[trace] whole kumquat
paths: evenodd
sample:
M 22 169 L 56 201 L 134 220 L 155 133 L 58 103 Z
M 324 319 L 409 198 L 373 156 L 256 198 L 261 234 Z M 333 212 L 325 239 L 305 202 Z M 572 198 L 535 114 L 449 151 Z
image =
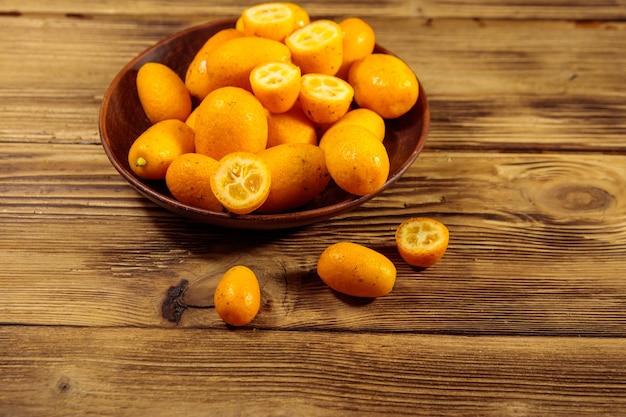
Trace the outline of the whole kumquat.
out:
M 190 206 L 218 212 L 222 212 L 222 206 L 215 196 L 210 185 L 210 180 L 217 168 L 218 161 L 210 157 L 195 153 L 187 153 L 179 156 L 172 161 L 167 170 L 165 178 L 167 187 L 173 196 L 179 201 Z
M 172 69 L 165 65 L 157 62 L 149 62 L 144 64 L 139 68 L 136 80 L 137 92 L 142 106 L 149 120 L 153 124 L 157 122 L 169 119 L 176 119 L 185 121 L 191 112 L 192 104 L 190 95 L 183 81 Z
M 363 20 L 357 17 L 350 17 L 338 22 L 343 32 L 343 53 L 342 64 L 337 74 L 340 78 L 347 79 L 349 69 L 354 62 L 372 53 L 375 47 L 375 33 L 372 27 Z
M 231 86 L 239 87 L 251 91 L 249 76 L 252 69 L 261 64 L 269 62 L 291 62 L 291 53 L 284 43 L 270 39 L 252 36 L 245 36 L 231 39 L 218 46 L 211 54 L 206 64 L 207 91 L 210 92 L 220 87 Z
M 228 28 L 217 32 L 208 39 L 196 54 L 187 69 L 185 79 L 185 85 L 191 94 L 201 100 L 209 93 L 209 89 L 211 88 L 207 74 L 207 64 L 209 57 L 217 47 L 229 40 L 238 37 L 243 37 L 244 34 L 234 28 Z
M 183 122 L 177 119 L 168 119 L 154 124 L 145 131 L 134 141 L 129 150 L 128 156 L 128 160 L 131 170 L 138 176 L 145 179 L 158 180 L 164 179 L 168 168 L 175 158 L 185 153 L 194 152 L 194 133 L 192 129 Z
M 277 145 L 288 143 L 308 143 L 314 145 L 318 145 L 318 140 L 315 125 L 302 111 L 299 105 L 294 105 L 291 109 L 283 113 L 273 113 L 268 115 L 268 135 L 267 148 Z
M 347 241 L 343 241 L 331 245 L 325 249 L 318 259 L 317 272 L 322 281 L 334 290 L 347 295 L 359 297 L 378 297 L 386 295 L 393 289 L 396 279 L 396 268 L 392 261 L 381 253 L 362 245 Z
M 354 89 L 354 99 L 359 106 L 371 109 L 386 119 L 396 118 L 408 112 L 417 101 L 419 93 L 419 84 L 415 74 L 407 64 L 396 56 L 379 53 L 373 53 L 356 61 L 351 65 L 347 79 Z
M 239 151 L 245 151 L 255 153 L 265 149 L 267 144 L 268 132 L 267 111 L 255 96 L 248 91 L 238 87 L 222 87 L 209 93 L 199 106 L 195 122 L 195 144 L 196 152 L 209 156 L 217 160 L 232 152 Z
M 268 197 L 257 211 L 261 213 L 275 213 L 288 211 L 299 207 L 311 201 L 325 189 L 331 179 L 326 167 L 324 153 L 318 146 L 302 143 L 291 143 L 278 145 L 259 152 L 258 155 L 263 158 L 271 173 L 271 185 Z
M 319 145 L 324 151 L 328 170 L 332 178 L 339 187 L 347 192 L 357 195 L 365 195 L 378 191 L 385 183 L 388 177 L 390 166 L 389 158 L 386 149 L 380 140 L 365 128 L 357 125 L 346 124 L 330 128 L 321 139 Z
M 377 113 L 367 108 L 356 108 L 356 109 L 348 111 L 343 117 L 330 127 L 345 125 L 346 124 L 356 125 L 368 129 L 378 139 L 382 142 L 385 136 L 386 128 L 384 119 Z
M 232 326 L 243 326 L 249 324 L 256 316 L 260 310 L 261 300 L 261 293 L 259 283 L 256 274 L 248 267 L 242 265 L 238 265 L 229 269 L 221 278 L 215 290 L 214 297 L 214 303 L 217 313 L 224 322 Z

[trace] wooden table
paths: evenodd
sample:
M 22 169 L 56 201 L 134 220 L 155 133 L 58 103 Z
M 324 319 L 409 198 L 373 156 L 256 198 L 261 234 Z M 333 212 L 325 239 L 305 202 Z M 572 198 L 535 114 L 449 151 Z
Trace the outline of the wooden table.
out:
M 410 415 L 439 416 L 623 416 L 626 405 L 626 2 L 546 1 L 542 3 L 499 0 L 441 2 L 429 0 L 302 2 L 313 17 L 361 16 L 376 29 L 378 42 L 404 58 L 413 67 L 428 94 L 432 113 L 431 132 L 423 153 L 398 183 L 357 210 L 309 227 L 275 233 L 221 230 L 175 216 L 138 195 L 112 167 L 101 148 L 97 117 L 105 89 L 124 64 L 159 39 L 185 28 L 219 18 L 237 16 L 248 1 L 171 1 L 0 1 L 0 416 L 339 416 Z M 170 286 L 218 275 L 234 263 L 253 266 L 263 282 L 263 305 L 250 327 L 228 329 L 212 308 L 188 308 L 175 324 L 162 317 L 161 307 Z M 322 249 L 339 240 L 351 240 L 380 250 L 398 265 L 398 279 L 392 294 L 368 303 L 338 296 L 321 282 L 314 269 Z M 393 231 L 402 220 L 419 214 L 434 217 L 449 225 L 451 244 L 442 262 L 420 271 L 402 264 L 393 242 Z

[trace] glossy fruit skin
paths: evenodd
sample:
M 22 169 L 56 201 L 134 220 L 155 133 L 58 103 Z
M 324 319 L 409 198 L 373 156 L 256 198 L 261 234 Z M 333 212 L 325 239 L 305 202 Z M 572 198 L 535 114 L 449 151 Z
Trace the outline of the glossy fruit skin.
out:
M 176 119 L 185 121 L 191 112 L 192 106 L 191 97 L 182 79 L 171 69 L 163 64 L 155 62 L 149 62 L 142 65 L 137 74 L 136 85 L 137 83 L 137 92 L 142 106 L 149 120 L 152 124 L 169 119 Z
M 265 38 L 244 36 L 228 40 L 214 50 L 207 61 L 207 73 L 208 85 L 205 90 L 209 92 L 221 87 L 230 86 L 239 87 L 251 91 L 249 76 L 252 69 L 261 64 L 269 62 L 290 62 L 291 54 L 286 45 L 280 42 Z
M 196 54 L 187 69 L 185 79 L 185 84 L 191 94 L 201 100 L 209 93 L 210 85 L 207 76 L 207 63 L 213 51 L 228 40 L 244 36 L 243 33 L 233 28 L 228 28 L 220 31 L 210 37 Z
M 353 63 L 348 74 L 348 80 L 354 89 L 354 99 L 359 106 L 371 109 L 386 119 L 393 119 L 401 116 L 410 110 L 416 103 L 419 95 L 419 85 L 416 75 L 406 63 L 396 56 L 379 53 L 373 53 Z
M 198 108 L 195 123 L 195 142 L 196 152 L 206 155 L 218 160 L 230 153 L 238 151 L 245 151 L 255 153 L 266 148 L 268 133 L 267 111 L 253 94 L 246 90 L 239 87 L 227 86 L 215 90 L 208 94 Z
M 141 178 L 153 180 L 160 180 L 164 179 L 169 166 L 175 158 L 183 154 L 194 152 L 195 148 L 194 140 L 195 136 L 193 130 L 182 121 L 175 119 L 170 119 L 153 124 L 134 141 L 129 150 L 128 161 L 132 171 Z
M 345 191 L 355 195 L 365 195 L 378 191 L 385 183 L 389 175 L 390 167 L 389 158 L 385 146 L 367 129 L 358 125 L 347 124 L 329 128 L 320 141 L 319 145 L 324 151 L 328 170 L 332 178 L 339 187 Z
M 268 135 L 267 148 L 277 145 L 289 143 L 308 143 L 314 145 L 318 145 L 318 140 L 315 126 L 311 120 L 304 114 L 299 105 L 294 105 L 291 109 L 283 113 L 273 113 L 268 115 Z
M 195 207 L 218 212 L 222 212 L 222 206 L 213 193 L 210 184 L 210 179 L 216 169 L 218 162 L 212 158 L 207 156 L 195 153 L 186 153 L 174 159 L 167 170 L 165 179 L 168 189 L 177 200 L 185 204 Z
M 392 261 L 380 253 L 362 245 L 346 241 L 342 241 L 327 247 L 321 255 L 317 264 L 317 272 L 321 279 L 330 287 L 336 291 L 351 296 L 372 298 L 386 295 L 392 290 L 396 280 L 396 268 Z
M 337 74 L 341 78 L 347 79 L 350 66 L 356 61 L 372 53 L 375 47 L 375 33 L 372 27 L 363 20 L 357 17 L 349 17 L 338 23 L 343 32 L 343 59 L 341 67 Z
M 258 280 L 254 272 L 248 267 L 242 265 L 238 265 L 229 269 L 221 278 L 216 288 L 214 295 L 214 303 L 216 311 L 222 320 L 226 323 L 233 326 L 243 326 L 249 324 L 256 316 L 260 310 L 261 296 L 260 288 Z
M 385 137 L 386 128 L 384 119 L 374 111 L 366 108 L 357 108 L 347 112 L 341 119 L 329 127 L 329 129 L 338 126 L 347 124 L 356 125 L 363 127 L 370 131 L 378 139 L 382 142 Z
M 324 190 L 330 181 L 330 176 L 326 167 L 324 152 L 318 146 L 301 143 L 276 145 L 258 153 L 265 161 L 271 173 L 271 185 L 269 194 L 262 206 L 257 211 L 261 213 L 274 213 L 285 212 L 301 206 L 311 201 Z

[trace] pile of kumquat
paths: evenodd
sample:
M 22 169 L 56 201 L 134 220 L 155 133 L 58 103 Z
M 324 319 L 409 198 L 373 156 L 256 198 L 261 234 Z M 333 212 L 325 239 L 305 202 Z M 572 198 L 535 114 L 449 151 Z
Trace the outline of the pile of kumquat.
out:
M 152 125 L 136 139 L 129 150 L 128 161 L 134 173 L 143 179 L 164 180 L 173 197 L 185 204 L 214 211 L 227 211 L 235 214 L 287 212 L 308 203 L 326 188 L 331 180 L 348 193 L 362 195 L 377 192 L 387 180 L 390 168 L 389 157 L 383 143 L 386 119 L 398 118 L 417 103 L 419 88 L 417 77 L 407 64 L 395 56 L 375 52 L 375 32 L 363 19 L 353 17 L 337 22 L 327 19 L 312 20 L 302 7 L 290 2 L 269 2 L 245 8 L 234 27 L 221 30 L 206 40 L 189 65 L 183 78 L 161 62 L 147 62 L 138 70 L 136 85 L 140 102 Z

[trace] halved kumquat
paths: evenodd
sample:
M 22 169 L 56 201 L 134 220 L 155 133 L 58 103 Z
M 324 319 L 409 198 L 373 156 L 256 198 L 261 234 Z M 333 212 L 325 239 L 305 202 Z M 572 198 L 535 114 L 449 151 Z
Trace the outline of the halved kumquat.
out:
M 229 154 L 219 160 L 215 173 L 211 178 L 211 187 L 215 196 L 228 211 L 237 214 L 248 214 L 259 208 L 266 200 L 270 192 L 271 180 L 271 173 L 263 158 L 254 153 L 240 151 Z
M 446 250 L 449 243 L 449 230 L 444 224 L 434 219 L 426 217 L 415 217 L 402 222 L 396 231 L 395 237 L 397 248 L 402 258 L 410 265 L 424 268 L 432 266 L 442 258 Z
M 292 108 L 299 96 L 300 88 L 301 73 L 300 68 L 291 63 L 285 62 L 270 62 L 258 66 L 253 69 L 250 74 L 250 82 L 252 91 L 266 109 L 273 113 L 282 113 L 287 111 Z
M 286 5 L 291 8 L 294 15 L 294 30 L 302 27 L 310 23 L 310 17 L 308 13 L 304 8 L 297 4 L 292 2 L 282 2 Z
M 338 72 L 343 60 L 342 49 L 343 51 L 342 35 L 342 31 L 338 23 L 325 19 L 313 20 L 308 25 L 296 30 L 285 39 L 285 43 L 291 52 L 292 56 L 292 60 L 296 65 L 300 66 L 303 74 L 310 73 L 318 73 L 334 75 Z
M 352 86 L 345 81 L 337 77 L 324 74 L 304 74 L 301 79 L 301 84 L 299 96 L 299 103 L 304 113 L 316 124 L 323 124 L 334 123 L 347 113 L 353 100 L 354 92 Z
M 241 15 L 242 21 L 243 31 L 246 36 L 258 36 L 278 41 L 282 41 L 288 35 L 292 32 L 295 26 L 293 9 L 284 3 L 276 2 L 268 2 L 259 4 L 246 8 Z

